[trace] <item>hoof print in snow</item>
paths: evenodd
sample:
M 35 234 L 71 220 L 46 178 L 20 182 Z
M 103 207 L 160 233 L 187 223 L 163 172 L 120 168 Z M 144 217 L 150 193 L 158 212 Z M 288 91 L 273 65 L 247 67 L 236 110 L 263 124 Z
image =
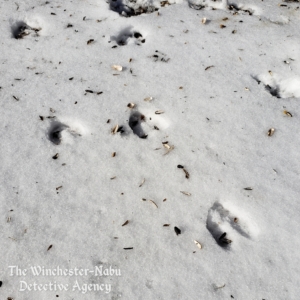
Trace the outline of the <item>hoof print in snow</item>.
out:
M 55 121 L 56 122 L 52 122 L 52 123 L 49 130 L 48 135 L 50 141 L 56 145 L 58 145 L 61 143 L 62 139 L 62 134 L 61 134 L 63 130 L 64 130 L 69 127 L 68 126 L 62 123 Z
M 111 37 L 111 41 L 115 41 L 119 46 L 123 46 L 127 45 L 130 41 L 132 41 L 137 45 L 141 45 L 141 43 L 145 43 L 146 40 L 145 39 L 141 33 L 137 31 L 135 31 L 131 29 L 133 27 L 128 27 L 120 31 L 120 32 L 117 36 L 113 36 Z
M 42 29 L 40 28 L 33 28 L 29 26 L 24 22 L 23 21 L 19 21 L 15 23 L 14 23 L 11 28 L 13 37 L 16 39 L 23 39 L 24 37 L 29 35 L 33 33 L 37 35 L 35 36 L 38 36 L 38 32 Z
M 219 246 L 226 248 L 230 247 L 231 243 L 234 242 L 233 237 L 236 237 L 236 233 L 250 239 L 250 236 L 246 227 L 242 225 L 238 218 L 231 213 L 230 211 L 225 209 L 220 203 L 216 202 L 211 208 L 208 213 L 206 226 L 209 231 L 217 242 Z
M 159 9 L 155 7 L 150 5 L 151 6 L 146 5 L 142 6 L 140 6 L 135 3 L 137 1 L 127 0 L 110 0 L 110 9 L 118 13 L 122 16 L 127 17 L 137 16 L 143 14 L 147 14 L 152 13 L 158 10 Z
M 152 58 L 154 62 L 160 61 L 162 62 L 166 62 L 166 63 L 171 59 L 167 57 L 166 54 L 163 53 L 157 50 L 156 49 L 155 54 L 154 54 L 150 57 Z
M 143 139 L 146 139 L 148 135 L 146 134 L 145 133 L 142 127 L 142 122 L 146 121 L 145 120 L 145 116 L 142 114 L 138 112 L 133 112 L 130 117 L 129 120 L 129 125 L 133 132 L 138 136 Z

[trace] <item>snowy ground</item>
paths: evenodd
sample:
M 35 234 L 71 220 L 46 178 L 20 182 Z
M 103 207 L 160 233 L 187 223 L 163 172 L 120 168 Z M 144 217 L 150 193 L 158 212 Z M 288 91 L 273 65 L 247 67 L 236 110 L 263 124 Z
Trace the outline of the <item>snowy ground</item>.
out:
M 197 0 L 193 1 L 119 0 L 112 2 L 100 0 L 4 1 L 0 3 L 0 31 L 1 161 L 0 168 L 2 180 L 0 215 L 1 252 L 0 269 L 0 299 L 28 300 L 43 299 L 143 299 L 299 299 L 300 243 L 299 239 L 300 105 L 300 52 L 299 39 L 300 1 L 262 0 L 228 2 Z M 35 277 L 34 270 L 40 269 L 46 271 Z M 65 270 L 64 274 L 56 274 L 57 269 Z

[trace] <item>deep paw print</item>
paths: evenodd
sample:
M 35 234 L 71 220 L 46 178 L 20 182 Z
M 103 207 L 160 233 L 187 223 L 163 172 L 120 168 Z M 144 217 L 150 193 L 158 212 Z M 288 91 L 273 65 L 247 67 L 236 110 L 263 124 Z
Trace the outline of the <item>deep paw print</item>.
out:
M 157 50 L 154 52 L 156 53 L 149 57 L 155 62 L 159 61 L 167 63 L 170 59 L 167 55 Z
M 132 129 L 133 133 L 140 137 L 140 138 L 145 139 L 147 138 L 148 134 L 146 134 L 143 128 L 143 124 L 145 121 L 145 116 L 139 112 L 137 111 L 133 112 L 132 112 L 129 119 L 129 127 Z
M 111 41 L 115 41 L 119 46 L 124 46 L 128 44 L 129 42 L 133 41 L 136 45 L 140 45 L 146 42 L 146 40 L 140 32 L 136 31 L 131 29 L 131 27 L 128 27 L 124 29 L 116 36 L 112 36 L 111 39 Z
M 68 128 L 68 126 L 64 124 L 57 121 L 53 121 L 49 129 L 48 134 L 49 140 L 56 145 L 58 145 L 61 143 L 62 137 L 62 131 Z
M 235 239 L 239 234 L 246 238 L 251 238 L 249 231 L 249 229 L 237 216 L 232 214 L 229 210 L 225 209 L 219 202 L 216 202 L 211 208 L 208 213 L 207 220 L 207 225 L 206 223 L 207 228 L 214 238 L 220 247 L 229 248 L 232 243 L 234 243 Z
M 53 121 L 50 125 L 47 135 L 49 140 L 54 144 L 59 146 L 62 142 L 69 143 L 71 142 L 72 138 L 80 136 L 82 136 L 85 130 L 78 122 L 72 122 L 68 126 L 68 124 L 57 121 Z
M 165 111 L 146 108 L 145 107 L 138 111 L 132 111 L 132 112 L 129 119 L 129 127 L 132 129 L 133 133 L 144 139 L 148 137 L 148 136 L 151 132 L 163 130 L 169 127 L 169 123 L 168 119 L 164 116 L 164 112 Z
M 29 35 L 38 36 L 38 32 L 42 29 L 40 28 L 35 28 L 31 27 L 23 21 L 17 21 L 11 26 L 12 34 L 15 39 L 22 39 L 27 36 Z

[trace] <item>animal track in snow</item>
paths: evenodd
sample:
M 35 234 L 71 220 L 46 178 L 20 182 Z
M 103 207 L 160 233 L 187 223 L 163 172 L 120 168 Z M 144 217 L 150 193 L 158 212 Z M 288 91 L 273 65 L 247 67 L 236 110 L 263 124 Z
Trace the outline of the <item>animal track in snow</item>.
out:
M 52 143 L 56 145 L 60 145 L 62 142 L 67 143 L 72 143 L 72 138 L 79 136 L 82 136 L 86 131 L 86 130 L 82 125 L 77 122 L 74 122 L 70 121 L 65 123 L 58 121 L 52 121 L 49 128 L 48 133 L 48 138 Z M 66 124 L 69 123 L 69 125 Z
M 173 4 L 168 1 L 150 0 L 144 0 L 143 4 L 139 3 L 138 4 L 136 0 L 110 0 L 110 9 L 118 13 L 122 16 L 127 17 L 137 16 L 143 14 L 147 14 L 152 13 L 159 10 L 160 7 L 164 7 Z
M 16 39 L 22 39 L 26 36 L 30 35 L 34 35 L 35 37 L 39 36 L 38 32 L 42 29 L 39 27 L 32 27 L 27 24 L 23 21 L 17 21 L 11 25 L 11 29 L 13 37 Z
M 252 15 L 258 14 L 258 10 L 259 10 L 256 6 L 250 5 L 231 3 L 229 3 L 228 0 L 188 0 L 189 7 L 196 10 L 201 10 L 207 8 L 217 9 L 226 10 L 232 11 L 234 15 L 238 14 L 238 12 L 243 12 Z
M 138 135 L 141 139 L 142 138 L 146 139 L 149 133 L 154 130 L 156 131 L 163 130 L 169 126 L 169 122 L 166 118 L 161 115 L 163 114 L 156 114 L 159 112 L 156 110 L 143 108 L 141 112 L 137 111 L 133 111 L 130 116 L 129 121 L 129 125 L 132 130 L 134 134 Z
M 216 201 L 210 209 L 208 213 L 206 226 L 209 231 L 220 246 L 226 248 L 230 247 L 232 241 L 233 244 L 240 235 L 246 238 L 251 238 L 250 231 L 248 227 L 245 223 L 245 221 L 241 220 L 239 216 L 233 214 L 228 210 L 223 207 L 223 205 Z
M 133 132 L 141 138 L 145 139 L 148 135 L 144 132 L 142 124 L 145 120 L 145 116 L 139 112 L 138 111 L 131 113 L 129 120 L 129 125 Z
M 276 97 L 279 98 L 289 98 L 294 97 L 299 98 L 300 96 L 300 76 L 294 76 L 287 78 L 283 79 L 280 75 L 276 74 L 274 74 L 270 71 L 266 73 L 256 76 L 252 76 L 253 79 L 257 81 L 258 84 L 263 83 L 266 89 L 271 95 Z
M 111 41 L 116 41 L 116 42 L 119 46 L 123 46 L 128 44 L 131 40 L 132 41 L 137 45 L 141 45 L 141 43 L 145 43 L 146 40 L 140 32 L 132 30 L 132 27 L 128 27 L 120 31 L 120 32 L 117 36 L 113 36 L 111 37 Z

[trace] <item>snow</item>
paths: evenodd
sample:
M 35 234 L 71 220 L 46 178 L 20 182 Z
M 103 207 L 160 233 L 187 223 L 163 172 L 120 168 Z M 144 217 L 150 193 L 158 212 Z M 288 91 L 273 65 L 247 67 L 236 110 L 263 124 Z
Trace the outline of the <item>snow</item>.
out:
M 147 0 L 106 2 L 101 0 L 53 1 L 44 2 L 32 0 L 20 2 L 4 1 L 0 2 L 1 72 L 1 170 L 2 181 L 0 215 L 1 240 L 0 285 L 1 299 L 154 299 L 298 299 L 299 291 L 299 191 L 300 149 L 299 129 L 300 68 L 299 35 L 300 3 L 293 1 L 256 0 L 250 1 L 170 1 L 166 3 Z M 48 272 L 35 276 L 35 267 Z M 57 269 L 67 270 L 65 275 L 55 273 Z M 175 226 L 182 232 L 176 235 Z M 96 269 L 102 274 L 90 273 Z

